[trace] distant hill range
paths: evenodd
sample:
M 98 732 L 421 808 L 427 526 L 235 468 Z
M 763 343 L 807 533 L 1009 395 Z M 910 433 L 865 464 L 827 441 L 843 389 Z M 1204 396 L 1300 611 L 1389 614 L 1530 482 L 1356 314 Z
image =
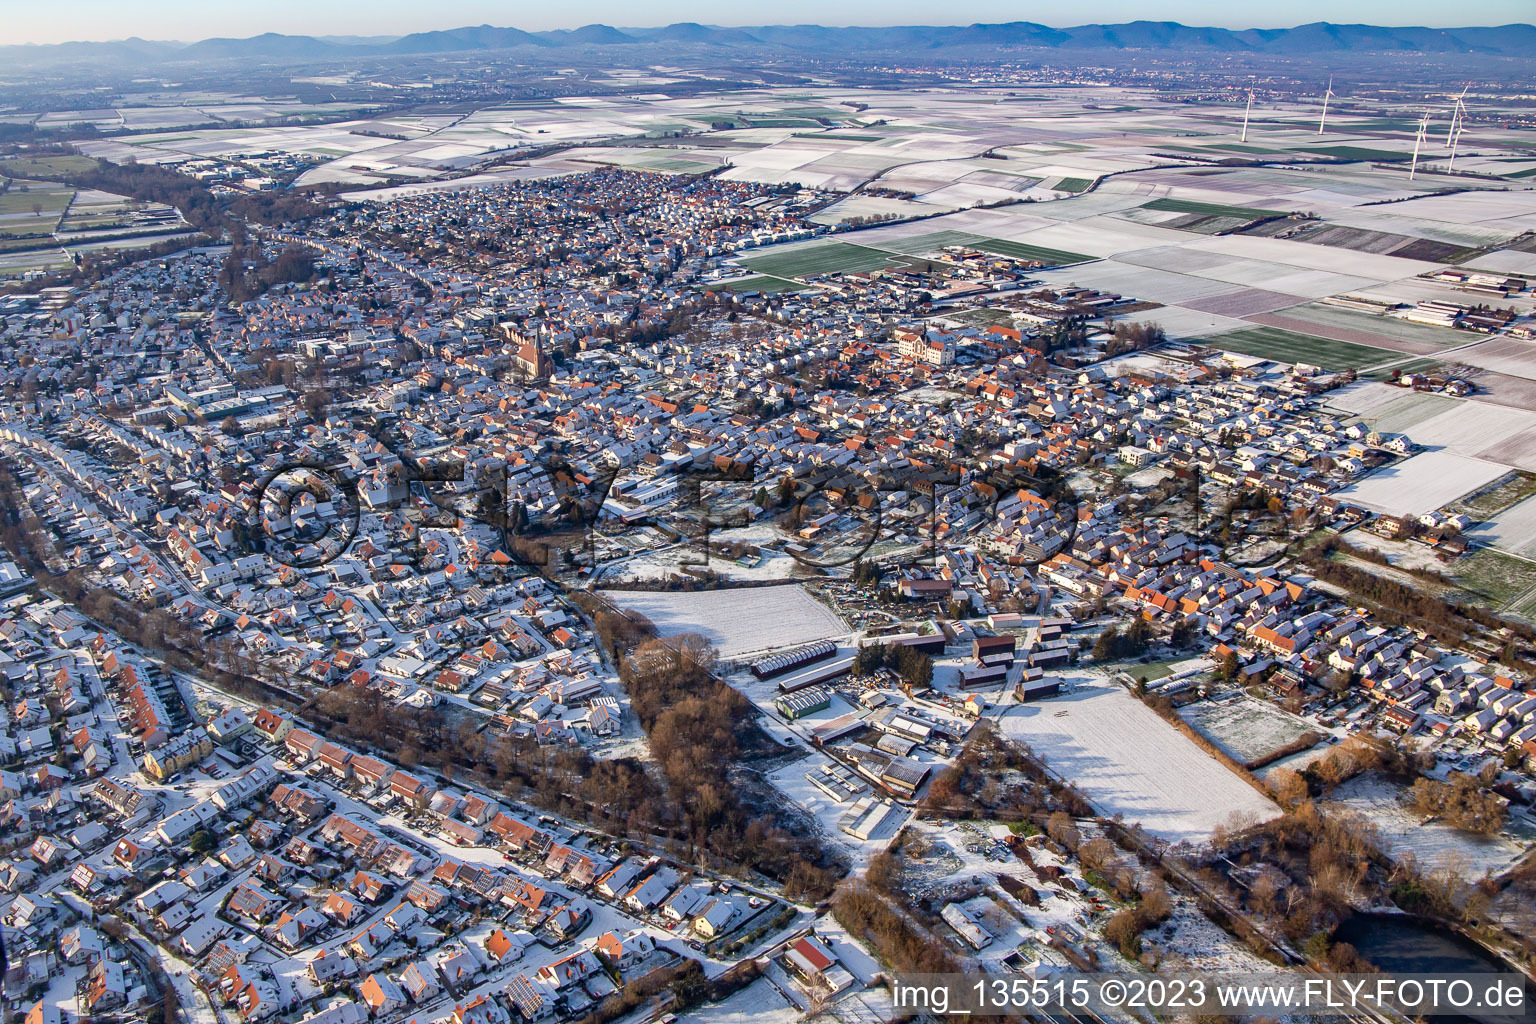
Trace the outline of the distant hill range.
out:
M 950 51 L 993 52 L 1019 49 L 1088 50 L 1129 50 L 1301 56 L 1347 52 L 1454 54 L 1523 57 L 1536 56 L 1536 27 L 1530 24 L 1442 29 L 1315 23 L 1288 29 L 1229 29 L 1187 26 L 1173 22 L 1138 21 L 1124 24 L 1091 24 L 1059 29 L 1031 22 L 934 27 L 913 26 L 832 28 L 813 25 L 720 28 L 685 22 L 658 28 L 621 30 L 607 25 L 589 25 L 579 29 L 535 32 L 486 25 L 385 37 L 317 37 L 269 33 L 248 38 L 213 38 L 191 43 L 153 42 L 135 38 L 122 41 L 0 46 L 0 59 L 28 61 L 108 60 L 130 62 L 251 58 L 277 60 L 495 51 L 528 48 L 551 49 L 658 44 L 730 51 L 792 50 L 809 54 L 901 53 L 910 55 Z

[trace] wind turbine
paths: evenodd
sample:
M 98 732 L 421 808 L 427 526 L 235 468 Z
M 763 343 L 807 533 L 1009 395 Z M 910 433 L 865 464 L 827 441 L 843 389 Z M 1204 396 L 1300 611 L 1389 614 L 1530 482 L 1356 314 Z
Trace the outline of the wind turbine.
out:
M 1447 168 L 1448 174 L 1453 168 L 1459 144 L 1460 136 L 1464 130 L 1465 110 L 1463 100 L 1470 83 L 1454 101 L 1452 123 L 1448 136 L 1450 148 L 1450 157 Z
M 1329 101 L 1333 95 L 1331 87 L 1332 76 L 1330 76 L 1327 89 L 1325 93 L 1319 129 L 1317 134 L 1320 136 L 1324 134 Z
M 1447 137 L 1447 144 L 1448 148 L 1454 147 L 1456 139 L 1462 128 L 1462 117 L 1465 111 L 1463 100 L 1470 86 L 1469 82 L 1453 102 L 1453 113 Z
M 1421 145 L 1426 139 L 1430 111 L 1426 110 L 1425 114 L 1420 120 L 1416 134 L 1409 180 L 1413 180 L 1416 173 L 1416 167 Z
M 1247 105 L 1245 110 L 1240 141 L 1242 143 L 1246 143 L 1246 138 L 1253 97 L 1253 91 L 1250 89 L 1248 93 Z

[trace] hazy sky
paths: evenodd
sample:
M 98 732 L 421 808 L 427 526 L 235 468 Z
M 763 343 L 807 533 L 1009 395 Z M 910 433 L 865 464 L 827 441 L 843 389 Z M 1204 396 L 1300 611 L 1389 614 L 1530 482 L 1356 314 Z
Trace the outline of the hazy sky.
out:
M 770 6 L 682 0 L 649 4 L 607 0 L 569 0 L 556 4 L 513 4 L 483 0 L 267 0 L 77 0 L 66 3 L 41 3 L 36 0 L 0 0 L 5 28 L 0 42 L 35 43 L 139 37 L 191 41 L 214 36 L 247 36 L 267 32 L 319 35 L 382 35 L 483 24 L 538 30 L 575 27 L 596 22 L 622 26 L 658 26 L 683 21 L 722 25 L 813 23 L 831 25 L 963 24 L 978 22 L 1027 21 L 1059 25 L 1151 19 L 1234 28 L 1285 27 L 1316 21 L 1443 27 L 1529 22 L 1532 16 L 1532 0 L 1478 0 L 1466 4 L 1424 0 L 1303 0 L 1255 5 L 1219 0 L 1099 0 L 1079 6 L 995 0 L 968 0 L 940 5 L 916 0 L 782 0 Z

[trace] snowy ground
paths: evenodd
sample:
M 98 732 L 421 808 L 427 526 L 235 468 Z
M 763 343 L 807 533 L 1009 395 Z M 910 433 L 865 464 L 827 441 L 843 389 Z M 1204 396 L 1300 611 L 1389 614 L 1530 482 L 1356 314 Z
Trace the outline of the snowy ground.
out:
M 1131 487 L 1140 488 L 1150 488 L 1175 475 L 1173 471 L 1163 467 L 1153 466 L 1130 474 L 1125 478 L 1125 482 Z
M 1340 499 L 1380 512 L 1416 515 L 1436 509 L 1502 476 L 1508 470 L 1505 466 L 1444 451 L 1427 451 L 1376 471 L 1337 494 Z
M 850 851 L 855 869 L 860 870 L 877 854 L 886 849 L 910 818 L 910 812 L 903 807 L 868 840 L 861 840 L 840 830 L 837 825 L 851 807 L 853 801 L 837 803 L 805 777 L 808 772 L 831 759 L 825 754 L 815 752 L 768 776 L 768 780 L 790 800 L 813 816 L 826 840 Z M 867 788 L 863 796 L 871 795 Z
M 759 979 L 719 1003 L 700 1006 L 678 1017 L 678 1024 L 791 1024 L 800 1018 L 799 1009 L 791 1005 L 768 979 Z
M 1497 548 L 1529 556 L 1536 554 L 1536 496 L 1532 496 L 1499 513 L 1491 519 L 1474 527 L 1468 534 L 1472 538 Z
M 662 637 L 695 632 L 717 646 L 721 658 L 736 658 L 747 654 L 784 648 L 848 634 L 850 629 L 835 613 L 796 585 L 690 592 L 603 591 L 603 595 L 625 609 L 638 612 L 654 623 Z
M 1423 870 L 1433 870 L 1445 866 L 1456 866 L 1460 875 L 1470 880 L 1489 872 L 1497 875 L 1511 866 L 1524 852 L 1527 846 L 1505 837 L 1484 837 L 1464 832 L 1438 822 L 1423 824 L 1418 816 L 1401 803 L 1402 788 L 1374 774 L 1358 776 L 1334 790 L 1330 799 L 1363 815 L 1379 828 L 1396 856 L 1410 850 Z
M 1248 762 L 1261 758 L 1298 739 L 1313 728 L 1308 722 L 1268 703 L 1240 693 L 1215 699 L 1195 702 L 1179 709 L 1183 718 L 1239 761 Z
M 703 552 L 695 545 L 689 547 L 675 546 L 662 550 L 641 553 L 619 562 L 605 565 L 603 579 L 608 584 L 625 578 L 641 580 L 662 580 L 692 572 L 705 571 L 716 573 L 727 580 L 760 582 L 785 580 L 811 575 L 814 571 L 786 553 L 774 550 L 764 550 L 760 558 L 747 557 L 747 564 L 716 554 L 711 555 L 706 562 Z
M 1356 528 L 1342 533 L 1342 538 L 1355 547 L 1373 550 L 1385 555 L 1394 567 L 1413 570 L 1428 570 L 1436 572 L 1445 572 L 1445 563 L 1439 559 L 1434 549 L 1425 544 L 1389 539 L 1362 528 Z
M 1081 676 L 1071 691 L 1057 698 L 1010 707 L 999 721 L 1005 734 L 1028 744 L 1058 777 L 1077 785 L 1104 815 L 1122 814 L 1128 823 L 1140 822 L 1151 832 L 1174 842 L 1205 842 L 1215 827 L 1237 814 L 1265 820 L 1280 813 L 1277 807 L 1123 689 L 1095 676 Z

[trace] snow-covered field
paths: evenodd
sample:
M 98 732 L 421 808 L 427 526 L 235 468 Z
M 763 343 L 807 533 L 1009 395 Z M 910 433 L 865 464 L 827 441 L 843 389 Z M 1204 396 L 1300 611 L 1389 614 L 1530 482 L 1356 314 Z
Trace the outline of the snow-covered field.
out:
M 1383 513 L 1418 515 L 1438 508 L 1463 495 L 1496 479 L 1508 470 L 1505 466 L 1444 451 L 1426 451 L 1390 466 L 1379 469 L 1339 493 L 1340 499 Z
M 1264 821 L 1281 813 L 1277 807 L 1126 691 L 1098 677 L 1079 677 L 1082 684 L 1060 697 L 1010 708 L 999 721 L 1004 734 L 1027 743 L 1057 776 L 1078 786 L 1104 815 L 1123 814 L 1127 822 L 1140 822 L 1148 831 L 1174 842 L 1204 842 L 1215 828 L 1237 813 Z
M 1469 532 L 1469 536 L 1476 540 L 1507 551 L 1529 555 L 1536 554 L 1536 495 L 1524 500 L 1505 510 L 1486 522 L 1478 525 Z
M 736 658 L 746 654 L 784 648 L 848 634 L 850 629 L 832 610 L 795 585 L 688 592 L 662 592 L 607 590 L 600 593 L 624 609 L 638 612 L 654 623 L 662 637 L 695 632 L 716 645 L 722 658 Z
M 792 1024 L 800 1018 L 800 1012 L 766 979 L 759 979 L 719 1003 L 700 1006 L 678 1017 L 679 1024 Z
M 1358 381 L 1328 393 L 1323 400 L 1328 407 L 1342 412 L 1364 416 L 1372 414 L 1403 397 L 1403 388 L 1384 383 L 1372 381 Z
M 1363 815 L 1375 825 L 1390 844 L 1394 857 L 1411 850 L 1421 870 L 1433 870 L 1446 866 L 1456 866 L 1460 875 L 1470 881 L 1489 871 L 1496 875 L 1510 867 L 1525 851 L 1524 845 L 1503 837 L 1485 837 L 1461 831 L 1439 822 L 1421 824 L 1419 816 L 1401 804 L 1402 788 L 1372 773 L 1351 780 L 1335 790 L 1330 799 Z
M 1164 467 L 1152 466 L 1130 474 L 1125 478 L 1125 482 L 1130 486 L 1137 488 L 1150 488 L 1174 476 L 1174 472 Z
M 1240 694 L 1229 698 L 1194 702 L 1179 709 L 1183 718 L 1239 761 L 1248 762 L 1261 758 L 1295 741 L 1313 728 L 1306 721 L 1262 701 Z
M 1493 462 L 1505 462 L 1490 451 L 1506 439 L 1536 426 L 1536 414 L 1523 410 L 1493 405 L 1477 401 L 1466 401 L 1453 403 L 1443 411 L 1406 429 L 1408 436 L 1418 444 L 1447 449 L 1458 454 L 1478 456 Z

